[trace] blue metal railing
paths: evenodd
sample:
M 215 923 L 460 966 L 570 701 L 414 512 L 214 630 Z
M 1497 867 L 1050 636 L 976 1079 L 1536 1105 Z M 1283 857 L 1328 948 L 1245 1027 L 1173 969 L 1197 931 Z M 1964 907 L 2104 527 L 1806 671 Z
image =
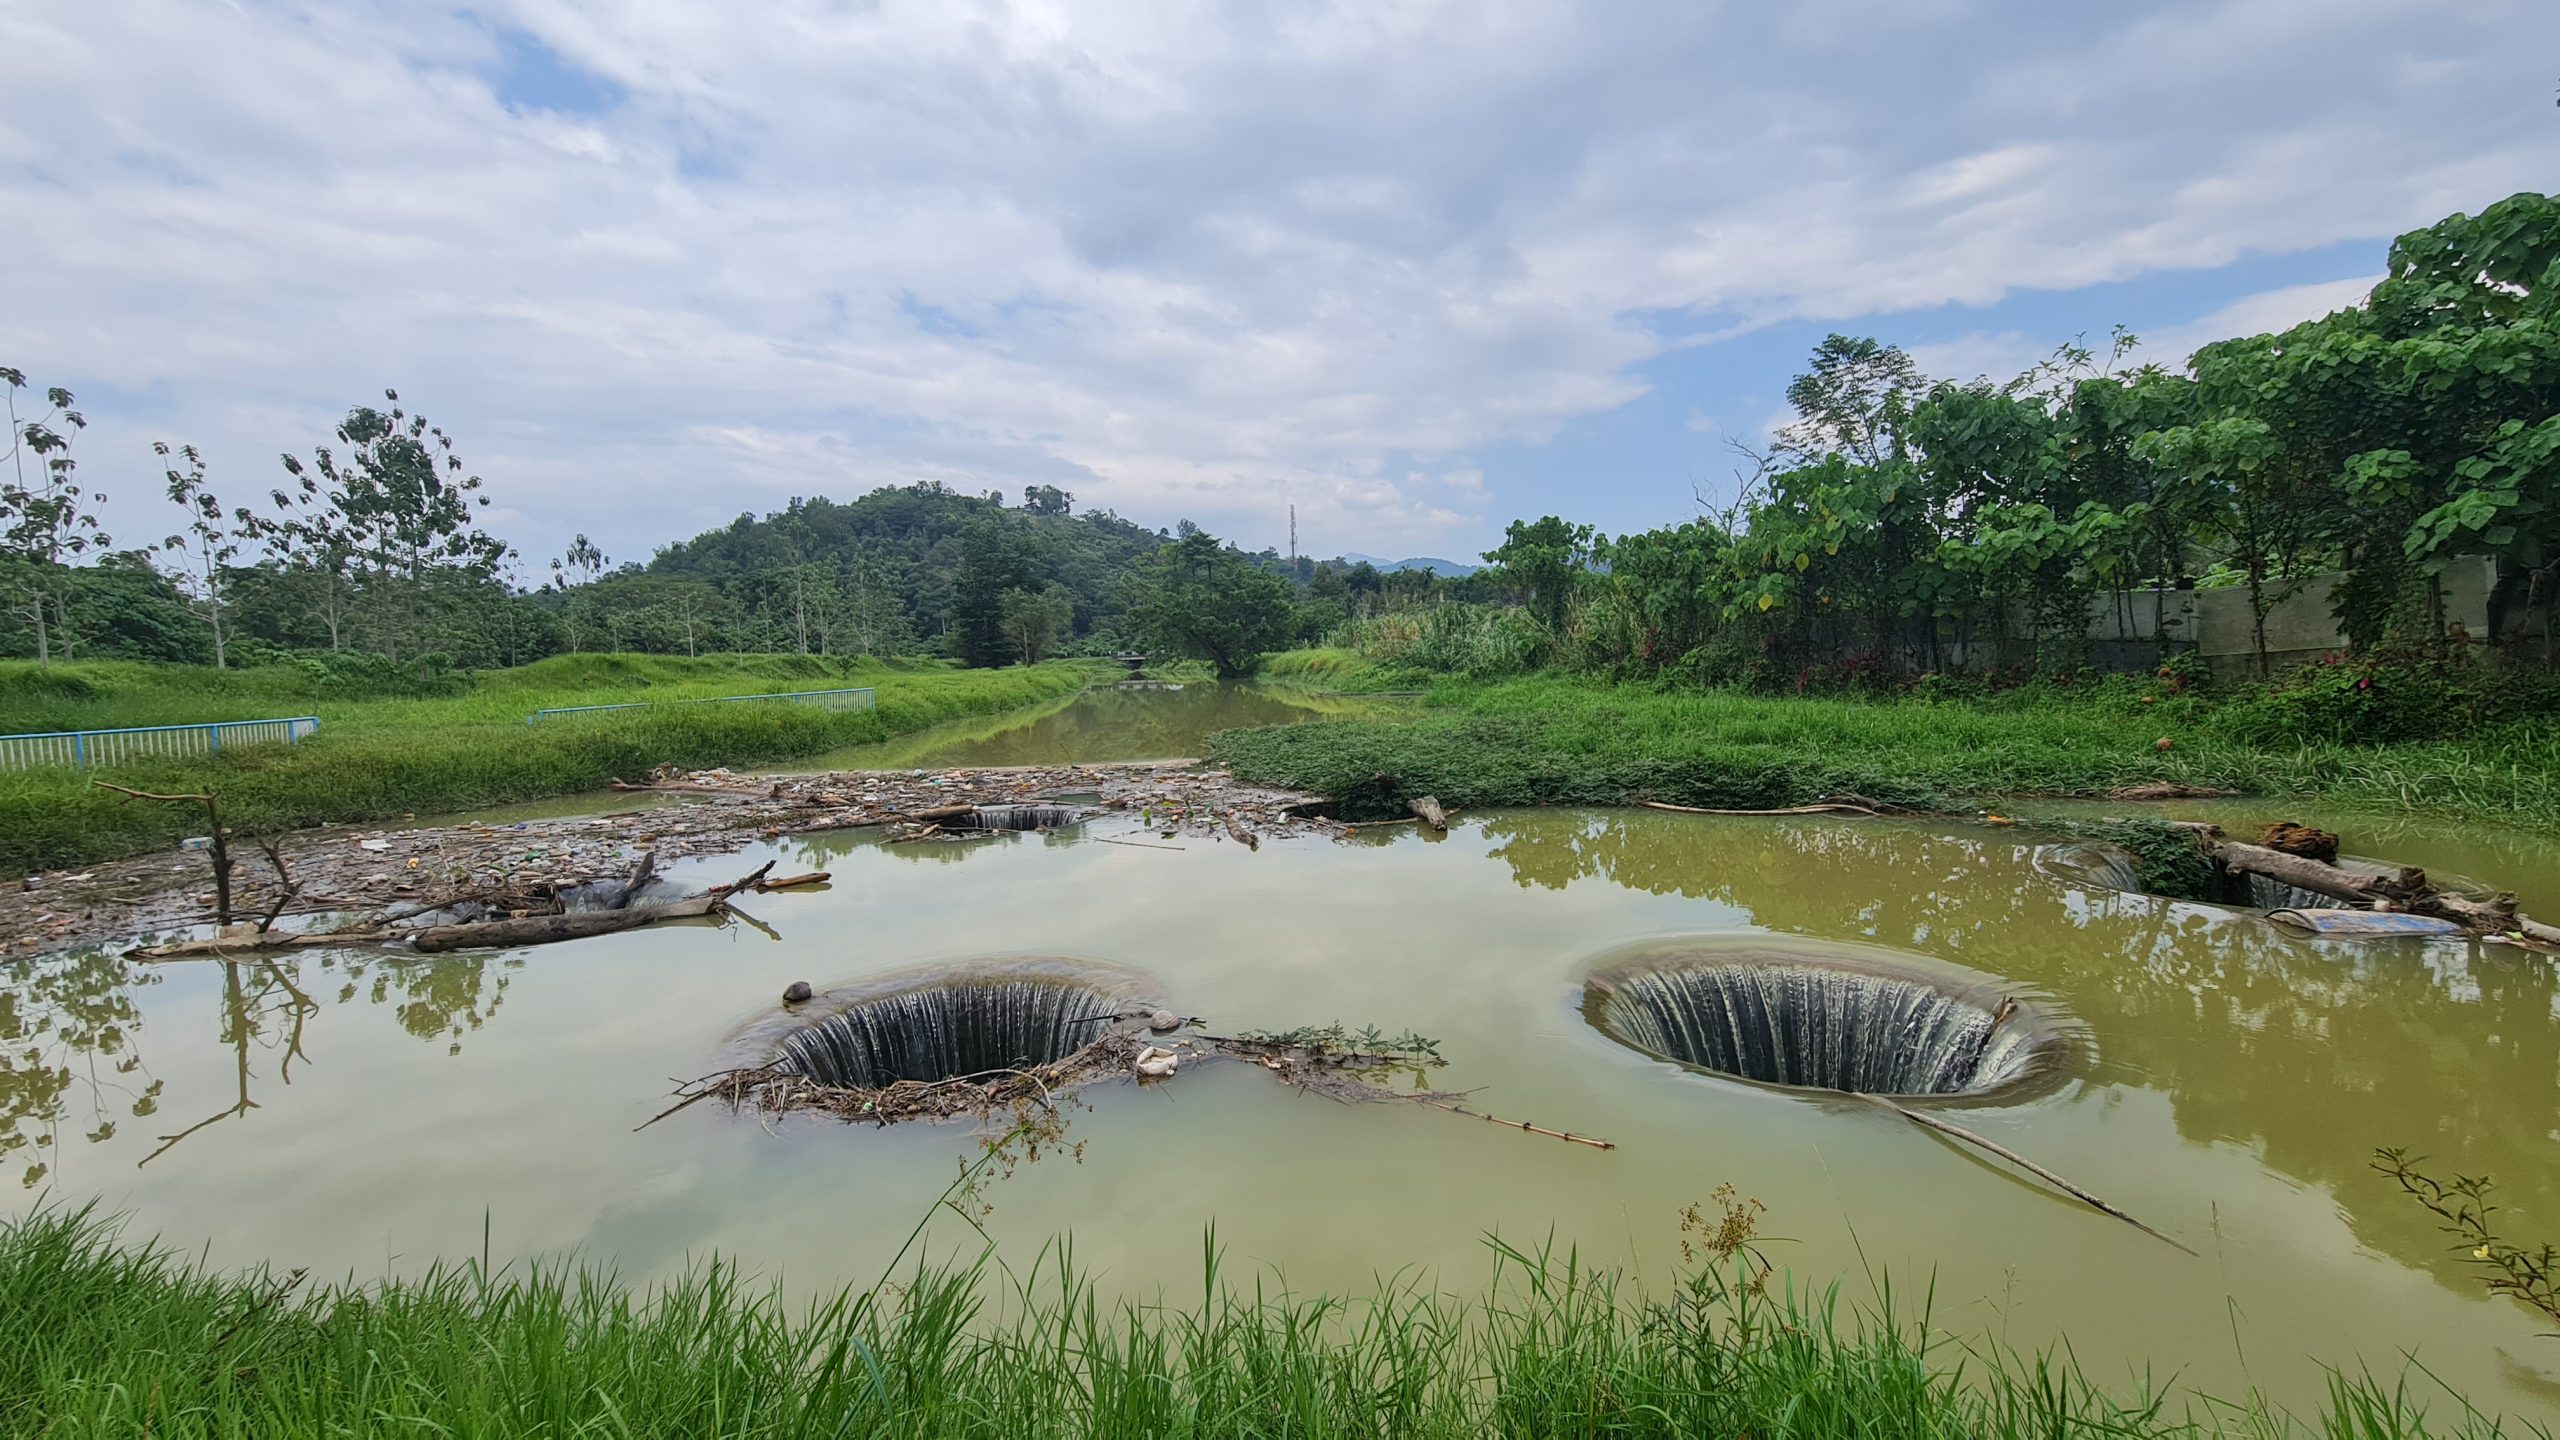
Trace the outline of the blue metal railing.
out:
M 0 736 L 0 769 L 26 769 L 47 766 L 85 767 L 115 765 L 141 759 L 184 757 L 217 753 L 227 747 L 271 743 L 296 743 L 316 733 L 321 722 L 315 716 L 263 720 L 26 734 Z
M 854 710 L 872 709 L 877 704 L 874 687 L 853 688 L 802 692 L 790 692 L 646 702 L 638 702 L 539 709 L 528 715 L 526 722 L 529 726 L 545 718 L 675 705 L 778 701 L 818 705 L 823 708 Z

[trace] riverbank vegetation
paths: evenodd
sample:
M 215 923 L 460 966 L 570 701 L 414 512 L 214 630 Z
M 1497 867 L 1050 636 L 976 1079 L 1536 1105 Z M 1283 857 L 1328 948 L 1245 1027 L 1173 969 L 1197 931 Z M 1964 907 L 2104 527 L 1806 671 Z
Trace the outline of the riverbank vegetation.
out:
M 647 1293 L 591 1268 L 462 1264 L 372 1286 L 310 1281 L 302 1271 L 214 1274 L 167 1251 L 130 1243 L 88 1212 L 47 1211 L 0 1226 L 0 1423 L 14 1433 L 117 1435 L 603 1434 L 665 1437 L 1394 1435 L 1400 1437 L 1837 1435 L 2178 1437 L 2212 1435 L 2527 1436 L 2545 1431 L 2477 1414 L 2415 1372 L 2404 1383 L 2342 1373 L 2319 1415 L 2287 1416 L 2254 1397 L 2109 1394 L 2064 1357 L 1958 1345 L 1884 1295 L 1872 1308 L 1762 1280 L 1741 1233 L 1701 1216 L 1699 1263 L 1657 1298 L 1624 1275 L 1492 1242 L 1496 1274 L 1480 1296 L 1463 1300 L 1408 1280 L 1356 1302 L 1223 1283 L 1214 1238 L 1205 1246 L 1202 1300 L 1112 1303 L 1060 1244 L 1015 1276 L 992 1261 L 919 1267 L 895 1286 L 829 1296 L 797 1309 L 732 1265 L 712 1260 Z
M 798 657 L 682 657 L 566 656 L 516 669 L 422 679 L 401 667 L 360 661 L 223 670 L 115 663 L 0 664 L 0 730 L 19 732 L 319 714 L 323 725 L 315 738 L 196 757 L 132 761 L 105 773 L 121 785 L 161 793 L 218 792 L 228 828 L 246 837 L 319 823 L 385 819 L 599 790 L 615 777 L 637 780 L 659 765 L 698 768 L 780 762 L 903 735 L 947 720 L 1018 709 L 1076 692 L 1098 673 L 1086 662 L 967 672 L 940 662 Z M 201 810 L 132 802 L 93 786 L 91 771 L 46 768 L 0 771 L 0 865 L 30 869 L 76 865 L 161 848 L 202 830 Z M 876 705 L 852 710 L 796 703 L 669 704 L 526 723 L 535 708 L 651 702 L 870 686 Z
M 2357 806 L 2541 824 L 2560 823 L 2560 722 L 2491 705 L 2466 724 L 2430 680 L 2408 677 L 2409 706 L 2437 716 L 2406 728 L 2442 737 L 2371 739 L 2331 718 L 2334 699 L 2319 681 L 2305 688 L 2178 689 L 2156 677 L 2118 677 L 2071 686 L 1925 689 L 1894 700 L 1853 696 L 1782 697 L 1548 673 L 1487 682 L 1376 666 L 1337 650 L 1276 656 L 1272 673 L 1326 689 L 1378 692 L 1428 683 L 1431 694 L 1410 721 L 1340 720 L 1219 735 L 1211 753 L 1245 778 L 1336 796 L 1351 817 L 1401 817 L 1410 798 L 1428 793 L 1451 805 L 1619 804 L 1641 799 L 1720 808 L 1776 808 L 1846 793 L 1913 808 L 1972 810 L 2018 795 L 2102 796 L 2119 787 L 2164 782 Z

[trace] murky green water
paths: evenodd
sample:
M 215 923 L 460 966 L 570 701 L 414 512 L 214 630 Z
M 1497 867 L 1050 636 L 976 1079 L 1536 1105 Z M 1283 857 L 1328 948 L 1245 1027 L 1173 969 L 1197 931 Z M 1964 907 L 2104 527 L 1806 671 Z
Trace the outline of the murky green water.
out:
M 1029 711 L 952 722 L 891 741 L 841 750 L 794 768 L 808 771 L 1045 765 L 1199 757 L 1205 754 L 1207 738 L 1222 730 L 1292 724 L 1329 717 L 1375 713 L 1388 702 L 1328 696 L 1296 688 L 1239 683 L 1195 682 L 1091 689 Z
M 1297 1287 L 1359 1291 L 1408 1266 L 1469 1290 L 1487 1273 L 1481 1236 L 1557 1240 L 1659 1273 L 1677 1262 L 1676 1210 L 1726 1180 L 1765 1201 L 1783 1263 L 1863 1299 L 1880 1271 L 1908 1298 L 1934 1282 L 1938 1326 L 2031 1348 L 2067 1336 L 2093 1375 L 2121 1382 L 2143 1366 L 2226 1394 L 2253 1384 L 2307 1402 L 2330 1364 L 2420 1359 L 2481 1403 L 2545 1415 L 2560 1404 L 2560 1351 L 2517 1307 L 2485 1298 L 2422 1216 L 2365 1167 L 2372 1146 L 2400 1144 L 2499 1179 L 2517 1233 L 2560 1238 L 2560 981 L 2547 959 L 2462 943 L 2345 944 L 2292 939 L 2238 913 L 2075 888 L 2038 870 L 2015 831 L 1902 821 L 1731 819 L 1553 809 L 1464 816 L 1453 833 L 1138 849 L 1067 835 L 900 848 L 838 837 L 784 848 L 783 869 L 833 868 L 830 890 L 768 897 L 755 908 L 783 937 L 674 927 L 506 956 L 403 960 L 303 954 L 277 967 L 50 960 L 15 967 L 0 998 L 17 1203 L 98 1196 L 136 1228 L 228 1264 L 270 1259 L 332 1275 L 409 1271 L 490 1245 L 501 1256 L 579 1250 L 646 1278 L 716 1248 L 805 1289 L 873 1277 L 969 1145 L 958 1129 L 853 1130 L 803 1118 L 768 1127 L 702 1105 L 639 1133 L 675 1078 L 702 1074 L 723 1037 L 797 978 L 823 984 L 939 959 L 1024 950 L 1101 957 L 1150 970 L 1177 1004 L 1231 1028 L 1346 1019 L 1438 1035 L 1451 1065 L 1438 1078 L 1492 1113 L 1616 1140 L 1605 1153 L 1403 1105 L 1346 1106 L 1288 1091 L 1246 1066 L 1209 1067 L 1144 1091 L 1108 1084 L 1076 1123 L 1084 1159 L 1031 1166 L 996 1191 L 992 1231 L 1019 1262 L 1060 1229 L 1113 1288 L 1188 1293 L 1211 1221 L 1235 1271 L 1269 1267 Z M 1961 1119 L 2193 1245 L 2192 1259 L 1871 1107 L 1715 1081 L 1650 1061 L 1587 1030 L 1575 1004 L 1589 958 L 1635 938 L 1680 933 L 1757 933 L 1898 945 L 2049 993 L 2091 1029 L 2096 1051 L 2059 1091 Z M 2502 836 L 2498 878 L 2549 893 L 2560 845 Z M 2412 832 L 2389 853 L 2450 869 L 2494 868 Z M 730 856 L 687 873 L 734 875 Z

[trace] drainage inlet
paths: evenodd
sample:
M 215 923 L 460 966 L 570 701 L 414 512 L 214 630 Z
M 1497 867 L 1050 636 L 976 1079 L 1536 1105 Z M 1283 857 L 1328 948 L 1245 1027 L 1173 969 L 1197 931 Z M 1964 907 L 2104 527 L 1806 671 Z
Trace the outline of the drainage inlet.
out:
M 904 1081 L 940 1081 L 1064 1062 L 1114 1032 L 1115 1017 L 1149 1007 L 1152 992 L 1141 977 L 1112 967 L 1055 959 L 1008 959 L 938 967 L 823 991 L 785 1013 L 748 1026 L 733 1046 L 785 1072 L 800 1074 L 833 1088 L 876 1089 Z
M 1853 947 L 1697 941 L 1646 947 L 1595 970 L 1587 983 L 1583 1010 L 1588 1021 L 1613 1040 L 1660 1059 L 1764 1084 L 1903 1097 L 2008 1097 L 2059 1076 L 2078 1039 L 2075 1029 L 1998 980 L 1919 959 Z

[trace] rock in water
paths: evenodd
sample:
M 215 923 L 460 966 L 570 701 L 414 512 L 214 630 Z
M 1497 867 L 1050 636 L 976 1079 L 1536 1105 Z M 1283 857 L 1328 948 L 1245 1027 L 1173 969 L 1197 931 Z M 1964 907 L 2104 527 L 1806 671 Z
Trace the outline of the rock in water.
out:
M 2339 852 L 2340 839 L 2336 834 L 2286 821 L 2278 821 L 2266 827 L 2259 842 L 2264 847 L 2295 856 L 2334 863 Z
M 794 981 L 785 988 L 783 998 L 786 1003 L 795 1004 L 806 1002 L 814 993 L 812 988 L 806 981 Z

